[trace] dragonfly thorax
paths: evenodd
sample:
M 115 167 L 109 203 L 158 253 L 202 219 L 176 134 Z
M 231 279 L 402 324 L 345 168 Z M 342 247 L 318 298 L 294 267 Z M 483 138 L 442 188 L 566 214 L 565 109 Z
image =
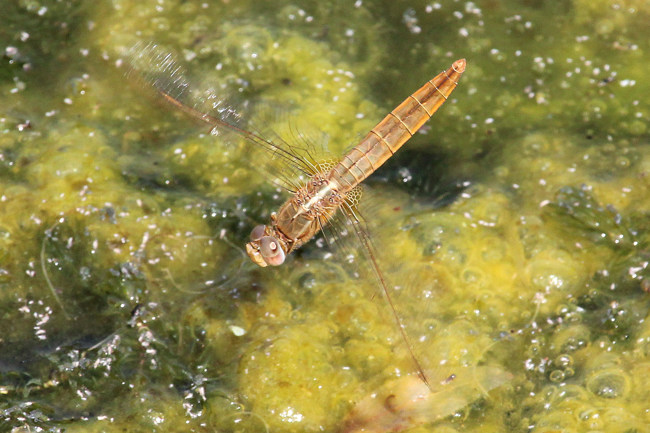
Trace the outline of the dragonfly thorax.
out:
M 331 217 L 335 214 L 337 209 L 345 201 L 345 195 L 338 192 L 337 185 L 325 176 L 318 174 L 313 177 L 288 200 L 282 205 L 278 212 L 271 215 L 271 224 L 257 226 L 251 233 L 251 240 L 247 245 L 247 251 L 251 259 L 257 264 L 263 267 L 269 265 L 276 266 L 282 264 L 286 256 L 309 240 L 325 226 Z

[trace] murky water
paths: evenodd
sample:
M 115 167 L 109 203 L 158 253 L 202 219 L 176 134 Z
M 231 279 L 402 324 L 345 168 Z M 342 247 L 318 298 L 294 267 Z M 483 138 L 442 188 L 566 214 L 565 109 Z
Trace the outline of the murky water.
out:
M 419 358 L 433 371 L 495 368 L 510 375 L 508 381 L 443 414 L 425 410 L 413 422 L 412 431 L 617 432 L 648 431 L 650 354 L 648 255 L 648 86 L 646 80 L 650 6 L 645 1 L 503 2 L 276 2 L 263 8 L 249 1 L 116 1 L 8 2 L 0 6 L 0 16 L 9 17 L 0 33 L 4 54 L 0 71 L 0 389 L 2 431 L 296 431 L 338 431 L 357 402 L 414 371 L 372 280 L 341 256 L 356 252 L 347 245 L 330 255 L 315 242 L 279 269 L 256 269 L 241 252 L 251 228 L 265 219 L 285 197 L 251 166 L 246 148 L 225 145 L 183 116 L 149 98 L 145 89 L 125 79 L 121 60 L 129 47 L 141 40 L 158 42 L 182 58 L 197 87 L 218 89 L 240 107 L 250 100 L 277 113 L 265 119 L 274 130 L 294 121 L 305 135 L 337 156 L 354 143 L 402 99 L 457 58 L 466 57 L 468 65 L 461 84 L 430 124 L 371 179 L 370 209 L 386 271 L 395 285 L 406 327 L 416 328 L 425 338 L 416 345 Z

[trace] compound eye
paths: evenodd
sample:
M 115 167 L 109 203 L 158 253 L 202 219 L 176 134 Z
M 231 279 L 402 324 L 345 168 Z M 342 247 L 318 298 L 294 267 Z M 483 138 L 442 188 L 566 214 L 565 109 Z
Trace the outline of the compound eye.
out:
M 260 252 L 266 263 L 272 266 L 277 266 L 283 263 L 285 259 L 285 253 L 281 247 L 278 241 L 274 237 L 270 236 L 263 236 L 260 240 Z
M 250 237 L 251 241 L 257 242 L 258 241 L 265 235 L 265 231 L 266 227 L 263 225 L 257 225 L 251 232 Z

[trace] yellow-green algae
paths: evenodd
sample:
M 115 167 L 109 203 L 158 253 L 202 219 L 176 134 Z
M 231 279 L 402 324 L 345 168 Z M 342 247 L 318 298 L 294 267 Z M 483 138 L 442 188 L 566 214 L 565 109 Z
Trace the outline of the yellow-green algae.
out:
M 330 152 L 337 156 L 403 98 L 457 58 L 467 57 L 469 67 L 457 91 L 430 123 L 430 133 L 416 136 L 378 176 L 364 208 L 372 219 L 382 265 L 392 282 L 402 288 L 393 294 L 407 329 L 428 338 L 414 347 L 421 362 L 431 369 L 441 362 L 458 366 L 493 365 L 513 374 L 513 380 L 442 421 L 413 427 L 411 431 L 645 432 L 649 424 L 650 332 L 648 326 L 648 132 L 648 3 L 643 1 L 505 2 L 275 2 L 263 8 L 253 1 L 39 1 L 3 2 L 0 136 L 1 429 L 9 431 L 336 431 L 354 404 L 389 380 L 414 370 L 371 275 L 351 276 L 356 266 L 336 257 L 353 252 L 348 244 L 328 259 L 312 244 L 281 269 L 254 269 L 240 251 L 249 231 L 283 200 L 248 161 L 249 148 L 198 135 L 191 121 L 148 98 L 146 90 L 123 78 L 125 51 L 137 41 L 154 41 L 180 56 L 197 88 L 223 86 L 226 95 L 280 106 L 270 128 L 282 131 L 285 120 L 297 119 L 311 139 L 327 132 Z

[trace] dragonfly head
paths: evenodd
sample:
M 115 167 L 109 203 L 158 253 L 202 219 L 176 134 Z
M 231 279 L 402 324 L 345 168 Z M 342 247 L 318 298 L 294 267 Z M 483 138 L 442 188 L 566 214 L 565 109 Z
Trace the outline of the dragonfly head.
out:
M 282 245 L 277 236 L 274 236 L 273 229 L 263 225 L 258 225 L 251 231 L 251 241 L 247 243 L 246 248 L 248 254 L 253 262 L 262 267 L 266 267 L 267 265 L 276 266 L 280 265 L 284 262 L 286 255 Z

